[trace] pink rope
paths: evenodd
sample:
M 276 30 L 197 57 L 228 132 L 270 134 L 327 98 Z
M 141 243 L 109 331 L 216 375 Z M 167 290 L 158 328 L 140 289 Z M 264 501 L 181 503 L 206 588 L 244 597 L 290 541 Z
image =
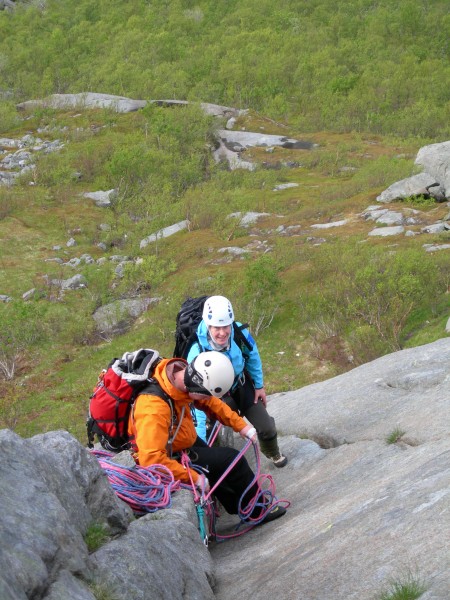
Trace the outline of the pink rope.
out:
M 290 505 L 290 501 L 283 499 L 278 499 L 275 494 L 276 488 L 272 475 L 260 473 L 260 454 L 257 444 L 251 440 L 247 440 L 243 448 L 214 485 L 210 489 L 206 495 L 204 489 L 199 496 L 191 475 L 191 468 L 201 472 L 201 469 L 190 462 L 187 453 L 183 452 L 181 461 L 189 475 L 194 496 L 194 502 L 201 504 L 209 521 L 209 529 L 216 541 L 224 541 L 244 534 L 263 521 L 267 514 L 279 505 L 284 505 L 287 509 Z M 242 495 L 239 502 L 238 513 L 240 520 L 234 533 L 225 535 L 217 534 L 216 520 L 218 516 L 212 496 L 216 489 L 252 445 L 254 449 L 257 467 L 254 478 Z M 242 508 L 242 499 L 255 484 L 256 492 L 245 508 Z M 251 517 L 254 510 L 260 508 L 258 517 Z M 247 524 L 246 529 L 240 529 L 243 524 Z M 210 445 L 213 440 L 209 440 Z
M 181 463 L 186 468 L 191 484 L 184 484 L 179 481 L 175 481 L 173 474 L 166 466 L 159 464 L 143 467 L 136 465 L 132 467 L 126 467 L 114 462 L 112 453 L 100 450 L 90 450 L 98 460 L 116 494 L 131 507 L 135 514 L 140 515 L 171 507 L 172 503 L 171 494 L 180 489 L 189 489 L 193 494 L 195 503 L 203 507 L 209 523 L 209 530 L 218 543 L 244 534 L 263 521 L 266 515 L 278 505 L 290 506 L 290 501 L 283 499 L 277 499 L 275 484 L 271 475 L 260 473 L 260 456 L 257 444 L 251 440 L 247 440 L 244 446 L 219 479 L 205 495 L 205 488 L 199 493 L 194 483 L 191 472 L 192 469 L 202 472 L 201 468 L 192 464 L 186 452 L 182 452 Z M 239 502 L 238 513 L 240 521 L 237 525 L 234 533 L 223 535 L 217 533 L 216 523 L 218 515 L 213 497 L 214 492 L 220 484 L 253 444 L 257 466 L 254 478 L 242 495 Z M 246 506 L 242 508 L 242 499 L 255 484 L 256 493 Z M 257 518 L 251 516 L 255 508 L 259 514 Z M 244 529 L 240 529 L 244 524 L 248 526 Z
M 118 497 L 128 504 L 136 515 L 142 515 L 171 507 L 172 503 L 171 494 L 181 488 L 181 483 L 175 480 L 172 472 L 166 466 L 159 464 L 143 467 L 136 465 L 132 467 L 126 467 L 112 461 L 113 454 L 105 451 L 91 450 L 92 454 L 97 458 L 101 467 L 106 473 L 108 480 Z

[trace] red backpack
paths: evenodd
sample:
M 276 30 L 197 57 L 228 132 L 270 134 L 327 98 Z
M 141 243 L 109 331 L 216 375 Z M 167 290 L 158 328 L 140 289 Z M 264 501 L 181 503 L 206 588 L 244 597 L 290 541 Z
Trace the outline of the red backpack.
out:
M 114 358 L 100 375 L 96 386 L 90 399 L 87 423 L 88 447 L 92 448 L 96 434 L 101 445 L 107 450 L 117 452 L 130 447 L 128 432 L 128 422 L 131 409 L 136 397 L 145 389 L 169 402 L 169 399 L 156 380 L 152 378 L 155 367 L 162 359 L 157 351 L 152 349 L 141 349 L 134 352 L 127 352 L 120 358 Z

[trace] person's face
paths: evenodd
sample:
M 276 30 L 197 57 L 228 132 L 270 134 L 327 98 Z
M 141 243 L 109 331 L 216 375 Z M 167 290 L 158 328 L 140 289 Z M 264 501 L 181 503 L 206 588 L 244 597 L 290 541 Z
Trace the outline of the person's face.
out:
M 225 345 L 228 341 L 230 337 L 231 331 L 231 325 L 226 326 L 209 326 L 209 331 L 214 342 L 220 345 Z

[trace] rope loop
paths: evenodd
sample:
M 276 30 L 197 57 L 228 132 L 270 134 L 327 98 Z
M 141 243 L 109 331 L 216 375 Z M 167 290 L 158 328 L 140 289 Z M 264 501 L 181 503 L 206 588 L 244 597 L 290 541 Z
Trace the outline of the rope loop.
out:
M 159 464 L 143 467 L 136 465 L 132 467 L 127 467 L 112 461 L 114 454 L 109 452 L 98 450 L 91 450 L 92 454 L 97 458 L 101 467 L 106 473 L 109 482 L 118 497 L 128 504 L 136 515 L 141 515 L 172 507 L 172 494 L 181 488 L 180 482 L 174 480 L 173 474 L 166 466 Z

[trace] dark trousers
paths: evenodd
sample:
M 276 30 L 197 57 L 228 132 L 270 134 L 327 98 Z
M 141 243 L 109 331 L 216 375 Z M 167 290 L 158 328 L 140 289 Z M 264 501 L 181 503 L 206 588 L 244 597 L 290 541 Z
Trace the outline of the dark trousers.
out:
M 243 385 L 238 385 L 236 389 L 229 394 L 225 395 L 223 399 L 231 409 L 238 413 L 249 421 L 257 431 L 259 440 L 273 440 L 277 434 L 274 418 L 269 415 L 266 408 L 260 400 L 256 405 L 254 401 L 255 388 L 251 379 L 246 373 L 245 381 Z
M 254 474 L 245 457 L 243 455 L 223 481 L 216 489 L 214 494 L 229 514 L 238 514 L 239 501 L 247 488 L 252 482 L 254 478 Z M 210 483 L 211 487 L 216 483 L 235 458 L 239 452 L 235 449 L 227 447 L 209 447 L 198 437 L 195 445 L 190 449 L 189 456 L 193 464 L 200 466 L 206 469 L 205 474 Z M 256 486 L 254 483 L 245 495 L 241 504 L 242 508 L 245 508 L 249 501 L 256 493 Z

